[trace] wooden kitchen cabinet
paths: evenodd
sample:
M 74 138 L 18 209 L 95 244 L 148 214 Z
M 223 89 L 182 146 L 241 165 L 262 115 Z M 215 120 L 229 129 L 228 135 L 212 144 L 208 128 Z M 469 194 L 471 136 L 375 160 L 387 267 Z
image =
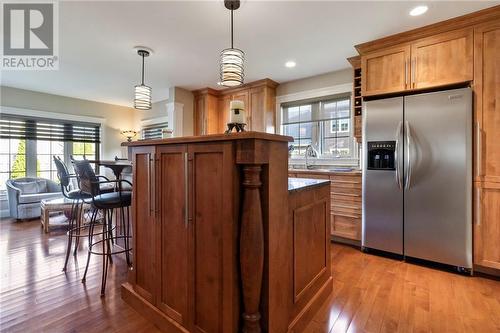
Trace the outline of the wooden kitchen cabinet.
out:
M 230 142 L 201 145 L 180 144 L 176 145 L 162 145 L 130 148 L 134 167 L 134 194 L 133 198 L 134 238 L 133 290 L 169 318 L 191 332 L 235 332 L 238 324 L 238 302 L 237 286 L 233 283 L 236 278 L 236 255 L 229 255 L 236 252 L 236 228 L 232 192 L 225 189 L 232 189 L 236 178 L 235 155 Z
M 289 173 L 289 177 L 297 178 L 330 179 L 330 190 L 331 202 L 330 213 L 331 217 L 330 228 L 330 234 L 337 240 L 347 240 L 351 243 L 359 244 L 361 239 L 362 198 L 362 191 L 361 172 L 316 172 L 313 170 L 301 171 L 303 170 L 295 170 Z
M 443 86 L 472 81 L 473 77 L 473 30 L 469 28 L 438 34 L 411 42 L 375 51 L 362 55 L 362 88 L 363 96 L 370 96 Z
M 219 133 L 219 121 L 218 94 L 216 90 L 207 88 L 194 94 L 194 135 L 205 135 Z
M 189 241 L 190 237 L 186 212 L 188 206 L 186 201 L 187 193 L 186 173 L 187 159 L 187 145 L 172 145 L 170 146 L 158 146 L 156 150 L 157 162 L 157 169 L 156 178 L 159 185 L 158 194 L 158 211 L 155 231 L 156 237 L 156 247 L 155 260 L 159 263 L 156 268 L 157 283 L 156 288 L 157 299 L 156 306 L 164 313 L 184 327 L 188 327 L 188 306 L 187 302 L 189 285 L 188 284 L 189 264 L 190 260 L 189 253 Z M 169 214 L 160 214 L 161 210 Z
M 134 289 L 138 294 L 149 302 L 156 303 L 155 277 L 152 273 L 155 268 L 155 262 L 156 252 L 154 239 L 156 222 L 155 215 L 156 207 L 155 192 L 155 151 L 154 147 L 137 147 L 130 154 L 134 169 L 133 177 L 134 191 L 134 199 L 135 203 L 132 207 L 132 221 L 142 220 L 139 229 L 136 223 L 133 223 L 133 244 L 134 258 L 139 256 L 147 259 L 137 262 L 134 260 L 134 269 L 132 272 L 132 279 L 134 282 Z
M 410 66 L 411 70 L 411 89 L 420 89 L 438 86 L 442 86 L 469 81 L 473 80 L 473 31 L 472 28 L 443 33 L 419 40 L 411 45 L 411 62 Z
M 245 130 L 271 133 L 275 133 L 276 121 L 276 91 L 277 83 L 269 79 L 264 79 L 233 88 L 220 90 L 206 89 L 198 90 L 193 92 L 195 97 L 194 128 L 195 135 L 218 134 L 222 134 L 227 128 L 227 124 L 229 120 L 229 103 L 233 100 L 240 100 L 244 102 L 247 116 L 247 124 Z
M 475 183 L 476 189 L 474 197 L 475 202 L 474 245 L 474 264 L 483 267 L 500 270 L 500 248 L 498 244 L 500 237 L 500 105 L 499 101 L 500 97 L 500 59 L 499 55 L 500 45 L 500 21 L 481 25 L 474 29 L 474 40 L 475 44 L 474 57 L 474 78 L 476 134 L 474 138 L 475 142 Z
M 362 95 L 366 96 L 403 91 L 408 88 L 409 76 L 410 46 L 404 45 L 371 53 L 361 57 L 362 79 Z

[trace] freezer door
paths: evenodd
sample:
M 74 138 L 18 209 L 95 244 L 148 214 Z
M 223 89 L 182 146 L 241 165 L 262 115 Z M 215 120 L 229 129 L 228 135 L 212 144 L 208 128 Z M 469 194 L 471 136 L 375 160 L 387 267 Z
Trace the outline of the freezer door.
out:
M 472 106 L 472 94 L 470 88 L 465 88 L 405 97 L 405 154 L 404 235 L 405 255 L 461 267 L 472 268 L 472 222 L 471 213 L 472 173 L 471 168 Z
M 403 118 L 403 97 L 366 102 L 364 105 L 363 138 L 363 147 L 362 151 L 364 155 L 363 162 L 362 230 L 362 247 L 370 248 L 399 254 L 403 254 L 403 196 L 402 183 L 397 183 L 402 181 L 403 155 L 403 134 L 402 130 Z M 368 170 L 367 143 L 374 141 L 397 141 L 397 147 L 395 156 L 396 170 Z

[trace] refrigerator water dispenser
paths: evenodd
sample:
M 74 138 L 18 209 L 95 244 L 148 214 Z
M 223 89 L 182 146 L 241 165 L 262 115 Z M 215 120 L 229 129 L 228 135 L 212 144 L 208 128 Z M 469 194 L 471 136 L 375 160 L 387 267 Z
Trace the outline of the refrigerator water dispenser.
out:
M 395 170 L 395 153 L 396 141 L 373 141 L 371 142 L 367 142 L 367 166 L 368 170 Z

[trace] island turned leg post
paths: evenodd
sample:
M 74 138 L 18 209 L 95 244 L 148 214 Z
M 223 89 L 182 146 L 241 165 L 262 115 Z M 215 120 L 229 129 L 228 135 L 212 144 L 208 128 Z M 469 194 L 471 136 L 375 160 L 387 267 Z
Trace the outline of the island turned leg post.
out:
M 261 182 L 260 178 L 261 170 L 261 165 L 243 165 L 243 201 L 241 217 L 240 246 L 240 261 L 243 301 L 244 308 L 243 317 L 243 333 L 257 333 L 261 332 L 260 320 L 261 316 L 259 310 L 261 296 L 264 256 L 264 237 L 262 219 L 262 211 L 260 194 Z

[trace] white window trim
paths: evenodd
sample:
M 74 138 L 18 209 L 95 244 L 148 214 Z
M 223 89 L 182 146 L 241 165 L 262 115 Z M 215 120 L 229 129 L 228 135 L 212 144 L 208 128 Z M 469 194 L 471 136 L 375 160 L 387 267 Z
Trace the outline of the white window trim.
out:
M 282 116 L 283 111 L 281 106 L 283 103 L 292 102 L 308 99 L 326 97 L 333 95 L 345 93 L 351 94 L 351 106 L 353 105 L 352 86 L 352 82 L 348 83 L 333 86 L 310 90 L 279 96 L 276 97 L 276 120 L 278 133 L 283 135 Z M 359 166 L 359 161 L 358 150 L 355 142 L 354 157 L 350 159 L 342 159 L 320 158 L 310 159 L 310 163 L 314 165 L 323 166 L 335 165 L 338 166 Z M 300 167 L 305 165 L 305 158 L 290 158 L 289 163 L 290 167 L 295 166 Z M 354 124 L 354 113 L 351 108 L 351 124 Z

